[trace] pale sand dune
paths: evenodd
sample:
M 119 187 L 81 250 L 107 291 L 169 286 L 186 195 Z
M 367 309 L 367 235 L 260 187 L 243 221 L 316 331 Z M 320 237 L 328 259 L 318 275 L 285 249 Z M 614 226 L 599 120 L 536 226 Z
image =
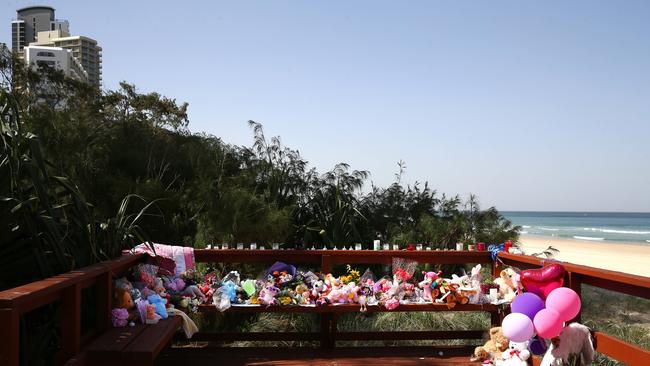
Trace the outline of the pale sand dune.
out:
M 549 246 L 556 248 L 560 251 L 555 257 L 557 260 L 567 262 L 644 276 L 650 277 L 650 244 L 618 243 L 598 242 L 572 239 L 539 237 L 522 235 L 518 243 L 526 254 L 541 252 Z

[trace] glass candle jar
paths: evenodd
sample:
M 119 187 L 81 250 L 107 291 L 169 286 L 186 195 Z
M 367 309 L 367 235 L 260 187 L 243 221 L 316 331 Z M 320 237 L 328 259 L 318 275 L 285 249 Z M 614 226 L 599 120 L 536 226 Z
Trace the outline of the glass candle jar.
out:
M 457 243 L 456 246 L 456 250 L 461 251 L 464 249 L 464 244 L 462 243 Z
M 237 249 L 239 250 L 243 250 L 244 248 L 244 244 L 242 243 L 237 243 Z
M 275 250 L 279 250 L 279 243 L 273 243 L 272 245 L 272 249 Z
M 416 250 L 420 251 L 423 250 L 423 244 L 416 244 Z
M 484 251 L 486 250 L 485 243 L 481 242 L 480 241 L 477 245 L 477 250 L 480 251 Z
M 251 243 L 250 245 L 250 249 L 253 250 L 257 250 L 257 243 Z
M 356 243 L 355 246 L 355 250 L 362 250 L 362 246 L 361 243 Z
M 475 245 L 471 244 L 469 245 L 468 246 L 468 250 L 471 251 L 475 251 Z
M 390 250 L 390 245 L 388 243 L 384 243 L 382 247 L 383 250 Z
M 227 243 L 222 243 L 221 245 L 221 249 L 224 250 L 230 249 L 229 248 L 229 244 Z

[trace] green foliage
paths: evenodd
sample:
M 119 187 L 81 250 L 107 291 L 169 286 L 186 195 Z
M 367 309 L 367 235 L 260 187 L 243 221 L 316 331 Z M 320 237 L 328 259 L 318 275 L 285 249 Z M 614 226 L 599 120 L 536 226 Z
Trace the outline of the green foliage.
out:
M 15 103 L 5 104 L 3 135 L 3 197 L 3 250 L 21 266 L 35 257 L 41 270 L 31 277 L 42 277 L 110 257 L 148 237 L 155 241 L 200 247 L 214 242 L 284 242 L 286 247 L 297 245 L 347 245 L 379 238 L 404 243 L 420 242 L 448 247 L 459 241 L 500 242 L 507 238 L 516 239 L 516 229 L 493 208 L 482 211 L 473 195 L 466 203 L 458 197 L 440 195 L 426 184 L 402 185 L 401 179 L 406 167 L 401 161 L 395 183 L 386 188 L 372 186 L 370 192 L 363 193 L 370 174 L 341 162 L 323 174 L 307 167 L 308 163 L 297 151 L 283 145 L 279 137 L 266 138 L 261 123 L 247 121 L 253 133 L 252 147 L 232 146 L 213 136 L 188 132 L 187 105 L 154 93 L 141 93 L 133 85 L 123 82 L 117 90 L 103 92 L 68 79 L 55 71 L 46 69 L 35 72 L 25 68 L 9 54 L 0 58 L 3 93 Z

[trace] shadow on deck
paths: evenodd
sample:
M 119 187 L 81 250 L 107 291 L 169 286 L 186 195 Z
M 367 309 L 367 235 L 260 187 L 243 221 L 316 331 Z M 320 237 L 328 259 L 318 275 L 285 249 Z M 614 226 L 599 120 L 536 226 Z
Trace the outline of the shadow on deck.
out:
M 469 362 L 469 356 L 473 351 L 473 347 L 402 347 L 398 349 L 389 347 L 357 347 L 329 349 L 297 348 L 292 349 L 282 348 L 234 348 L 172 348 L 162 352 L 156 363 L 157 366 L 176 366 L 180 364 L 214 364 L 240 366 L 246 365 L 265 366 L 275 365 L 280 366 L 295 366 L 302 365 L 325 366 L 357 366 L 386 365 L 417 366 L 466 365 L 480 365 L 480 362 Z

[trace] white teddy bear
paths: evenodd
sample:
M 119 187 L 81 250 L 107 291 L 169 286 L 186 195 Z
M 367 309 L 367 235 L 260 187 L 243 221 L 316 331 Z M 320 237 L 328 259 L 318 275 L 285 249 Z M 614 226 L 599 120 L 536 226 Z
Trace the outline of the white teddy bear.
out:
M 528 348 L 529 342 L 516 342 L 510 341 L 508 349 L 502 353 L 503 361 L 498 363 L 499 366 L 527 366 L 527 361 L 531 354 Z

